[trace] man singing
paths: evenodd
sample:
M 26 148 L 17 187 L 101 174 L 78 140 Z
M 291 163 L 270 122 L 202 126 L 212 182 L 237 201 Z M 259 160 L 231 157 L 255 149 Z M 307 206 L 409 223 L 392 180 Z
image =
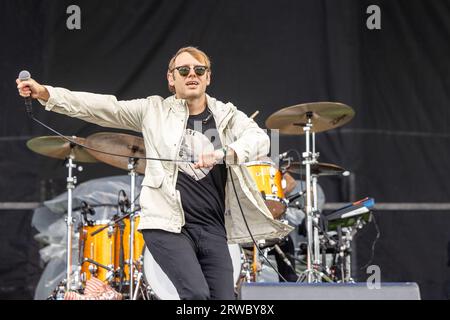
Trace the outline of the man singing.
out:
M 174 95 L 165 99 L 159 96 L 127 101 L 118 101 L 114 96 L 72 91 L 41 85 L 32 79 L 25 81 L 16 80 L 20 95 L 37 99 L 48 110 L 74 117 L 102 126 L 143 132 L 147 157 L 182 160 L 187 162 L 167 162 L 147 160 L 140 198 L 141 212 L 139 228 L 143 233 L 146 245 L 154 258 L 173 283 L 181 299 L 235 299 L 233 269 L 227 242 L 238 243 L 251 242 L 250 232 L 256 240 L 282 237 L 291 231 L 290 227 L 273 219 L 245 166 L 239 166 L 269 153 L 269 138 L 255 122 L 230 103 L 223 103 L 205 94 L 211 80 L 211 61 L 205 53 L 194 47 L 186 47 L 179 50 L 170 61 L 167 73 L 168 87 Z

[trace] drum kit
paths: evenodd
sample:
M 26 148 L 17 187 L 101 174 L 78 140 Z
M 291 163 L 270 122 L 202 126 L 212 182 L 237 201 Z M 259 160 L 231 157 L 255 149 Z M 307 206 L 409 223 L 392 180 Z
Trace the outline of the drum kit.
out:
M 66 224 L 67 228 L 66 275 L 62 285 L 58 288 L 59 292 L 74 290 L 82 290 L 91 277 L 95 277 L 116 288 L 125 296 L 132 297 L 138 294 L 134 286 L 142 268 L 144 244 L 143 236 L 137 229 L 140 217 L 135 205 L 136 181 L 137 174 L 143 174 L 145 170 L 145 163 L 137 159 L 146 155 L 142 138 L 124 134 L 112 133 L 99 133 L 90 136 L 86 139 L 77 137 L 62 137 L 54 136 L 34 138 L 27 142 L 28 148 L 37 153 L 50 157 L 65 160 L 68 169 L 67 182 L 68 199 Z M 81 208 L 83 220 L 76 230 L 79 234 L 79 260 L 76 265 L 78 270 L 73 270 L 72 253 L 73 226 L 74 220 L 72 216 L 72 192 L 77 182 L 77 178 L 73 174 L 73 170 L 82 171 L 82 167 L 75 163 L 93 163 L 99 161 L 127 170 L 130 177 L 130 201 L 123 206 L 127 208 L 119 213 L 110 221 L 97 221 L 89 219 L 88 213 Z M 108 150 L 108 154 L 127 155 L 128 159 L 105 154 L 91 149 Z
M 64 292 L 73 291 L 82 292 L 90 278 L 97 278 L 122 294 L 125 299 L 178 299 L 176 290 L 145 247 L 143 236 L 137 229 L 140 217 L 139 208 L 136 204 L 136 175 L 145 173 L 145 150 L 143 138 L 125 134 L 104 132 L 94 134 L 86 138 L 49 136 L 34 138 L 27 142 L 27 146 L 34 152 L 50 157 L 65 160 L 67 171 L 67 190 L 68 194 L 66 226 L 67 232 L 66 277 L 56 290 L 52 298 L 64 298 Z M 304 197 L 304 206 L 307 246 L 305 255 L 306 269 L 300 274 L 299 281 L 318 282 L 328 278 L 321 269 L 322 261 L 321 254 L 323 239 L 328 239 L 321 228 L 317 196 L 317 186 L 318 178 L 323 176 L 346 175 L 348 171 L 336 165 L 318 162 L 319 154 L 316 150 L 315 134 L 337 128 L 349 122 L 355 115 L 351 107 L 338 103 L 325 102 L 301 104 L 282 109 L 270 116 L 266 122 L 267 129 L 277 129 L 281 134 L 304 136 L 306 149 L 297 163 L 286 157 L 278 166 L 270 161 L 253 161 L 245 164 L 274 219 L 282 219 L 290 203 L 300 197 Z M 79 163 L 93 163 L 101 162 L 127 171 L 130 178 L 130 200 L 122 201 L 122 209 L 110 220 L 102 221 L 90 220 L 88 210 L 82 210 L 83 221 L 74 229 L 72 201 L 72 191 L 78 183 L 73 171 L 83 171 Z M 257 259 L 255 251 L 250 258 L 241 245 L 229 245 L 230 253 L 233 262 L 235 286 L 244 281 L 255 281 L 258 270 L 255 266 Z M 283 177 L 286 173 L 299 174 L 301 180 L 305 181 L 306 190 L 293 197 L 285 197 L 286 182 Z M 72 262 L 72 242 L 74 231 L 79 233 L 79 257 L 77 263 Z
M 266 128 L 274 130 L 278 130 L 281 135 L 290 135 L 303 136 L 305 149 L 301 154 L 294 149 L 299 159 L 295 162 L 292 157 L 287 157 L 288 152 L 280 155 L 280 164 L 261 162 L 253 162 L 247 165 L 274 219 L 282 219 L 288 207 L 296 207 L 304 212 L 305 245 L 304 260 L 300 261 L 306 265 L 304 269 L 299 272 L 294 269 L 298 276 L 297 282 L 315 283 L 324 281 L 333 282 L 352 282 L 350 265 L 351 241 L 357 230 L 362 228 L 369 220 L 367 215 L 356 213 L 352 215 L 352 219 L 333 219 L 328 230 L 328 221 L 319 208 L 318 199 L 318 178 L 329 176 L 350 176 L 349 172 L 343 168 L 334 164 L 318 162 L 319 154 L 316 150 L 316 134 L 335 129 L 344 125 L 351 121 L 356 113 L 352 108 L 344 104 L 331 102 L 321 102 L 295 105 L 281 109 L 270 116 L 266 121 Z M 284 178 L 287 173 L 299 175 L 300 181 L 304 181 L 305 189 L 287 198 L 284 192 L 286 185 Z M 272 242 L 268 245 L 263 243 L 266 255 L 271 250 L 282 256 L 286 264 L 292 268 L 290 261 L 286 258 L 289 254 L 282 253 L 277 243 Z M 327 261 L 327 253 L 330 247 L 334 255 L 333 261 Z M 253 281 L 258 281 L 255 275 L 262 268 L 253 267 Z M 261 260 L 254 249 L 253 264 Z M 369 211 L 367 206 L 362 206 L 365 214 Z M 353 205 L 346 207 L 346 212 L 351 211 Z M 298 205 L 300 197 L 303 201 L 301 206 Z M 336 210 L 338 214 L 332 213 L 337 217 L 340 211 Z M 259 175 L 255 167 L 259 167 Z M 336 272 L 337 267 L 342 272 Z

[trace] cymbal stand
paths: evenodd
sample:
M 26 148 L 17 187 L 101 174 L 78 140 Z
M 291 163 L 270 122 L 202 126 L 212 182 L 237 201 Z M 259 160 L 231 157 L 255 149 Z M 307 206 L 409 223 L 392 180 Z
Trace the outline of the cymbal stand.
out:
M 135 187 L 136 175 L 137 175 L 136 171 L 137 159 L 133 158 L 129 158 L 128 166 L 129 174 L 131 178 L 130 197 L 131 197 L 130 202 L 130 227 L 129 250 L 129 273 L 130 277 L 129 292 L 129 299 L 133 301 L 134 295 L 135 296 L 133 291 L 134 287 L 134 241 L 135 219 Z
M 319 229 L 318 227 L 320 214 L 319 216 L 317 197 L 317 175 L 312 175 L 313 202 L 312 214 L 313 224 L 313 232 L 314 254 L 314 258 L 313 262 L 314 266 L 320 266 L 321 264 L 320 239 L 319 241 Z
M 129 300 L 137 300 L 138 295 L 140 286 L 141 286 L 141 282 L 143 277 L 143 272 L 140 271 L 138 274 L 136 284 L 136 289 L 131 299 Z
M 66 219 L 67 231 L 66 265 L 66 290 L 69 291 L 72 287 L 72 285 L 78 289 L 79 284 L 75 283 L 71 282 L 78 279 L 72 279 L 72 240 L 73 228 L 74 220 L 72 214 L 72 208 L 73 204 L 72 192 L 77 182 L 77 177 L 73 175 L 73 169 L 80 171 L 84 170 L 81 166 L 77 166 L 74 162 L 75 157 L 73 149 L 76 146 L 71 144 L 71 150 L 70 154 L 67 158 L 66 168 L 68 168 L 67 185 L 67 215 Z
M 322 264 L 321 245 L 319 234 L 321 230 L 320 219 L 320 214 L 318 202 L 318 191 L 317 184 L 319 176 L 318 174 L 312 174 L 311 177 L 312 184 L 313 206 L 312 210 L 313 220 L 313 224 L 312 224 L 314 236 L 313 242 L 314 244 L 314 262 L 313 260 L 314 269 L 316 270 L 320 269 Z M 312 151 L 313 163 L 316 164 L 320 153 L 316 152 L 315 141 L 315 131 L 312 134 Z M 320 282 L 322 277 L 327 281 L 328 277 L 321 275 L 322 276 L 316 280 Z M 326 236 L 325 232 L 322 230 L 325 238 Z
M 313 202 L 312 206 L 313 232 L 314 254 L 314 258 L 313 262 L 314 266 L 320 266 L 321 262 L 320 248 L 319 235 L 319 231 L 317 227 L 319 222 L 319 215 L 317 191 L 317 185 L 318 175 L 314 174 L 311 175 L 312 187 Z M 320 153 L 316 153 L 315 144 L 315 134 L 313 131 L 312 136 L 312 155 L 313 163 L 317 163 L 317 159 Z

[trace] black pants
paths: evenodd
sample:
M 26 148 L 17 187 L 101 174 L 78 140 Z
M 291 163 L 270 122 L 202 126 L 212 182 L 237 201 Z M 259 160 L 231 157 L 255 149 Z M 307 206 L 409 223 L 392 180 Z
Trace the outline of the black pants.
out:
M 176 288 L 181 300 L 205 300 L 209 299 L 224 300 L 235 300 L 233 277 L 233 268 L 226 238 L 222 236 L 217 235 L 207 232 L 198 226 L 194 228 L 183 228 L 180 234 L 167 232 L 162 230 L 142 230 L 146 245 L 155 260 L 166 274 Z

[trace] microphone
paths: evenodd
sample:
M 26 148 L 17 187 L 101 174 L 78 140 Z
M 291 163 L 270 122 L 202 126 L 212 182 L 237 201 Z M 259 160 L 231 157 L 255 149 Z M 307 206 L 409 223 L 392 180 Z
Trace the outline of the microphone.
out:
M 20 81 L 26 81 L 31 79 L 31 73 L 26 70 L 24 70 L 20 72 L 18 77 Z M 30 97 L 25 97 L 25 105 L 27 113 L 31 116 L 32 112 L 32 98 Z
M 285 152 L 279 155 L 279 159 L 282 160 L 287 157 L 287 156 L 289 152 Z
M 124 202 L 124 204 L 126 208 L 130 208 L 131 204 L 129 199 L 126 195 Z
M 82 207 L 82 212 L 86 214 L 95 215 L 96 212 L 95 211 L 86 201 L 82 201 L 82 204 L 81 209 Z
M 126 209 L 131 207 L 130 201 L 125 191 L 124 190 L 120 190 L 119 194 L 123 194 L 123 200 L 119 200 L 118 203 L 119 208 L 122 213 L 125 213 Z

